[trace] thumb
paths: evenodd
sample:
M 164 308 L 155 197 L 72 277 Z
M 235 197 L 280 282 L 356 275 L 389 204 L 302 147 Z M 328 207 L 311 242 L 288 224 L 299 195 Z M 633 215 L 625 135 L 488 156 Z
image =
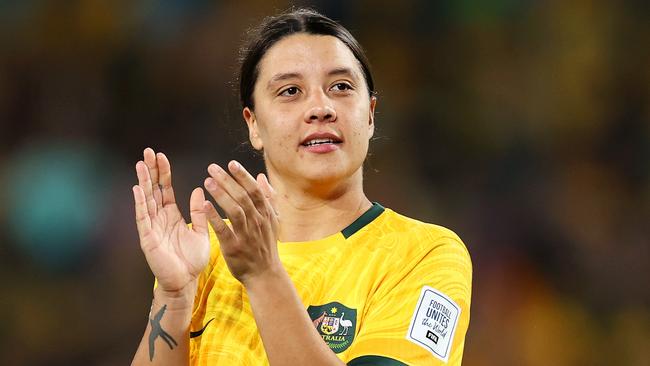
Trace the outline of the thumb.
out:
M 207 217 L 203 207 L 205 200 L 204 192 L 201 188 L 197 187 L 192 191 L 190 199 L 190 215 L 192 224 L 192 228 L 195 232 L 207 235 L 208 233 L 207 221 Z

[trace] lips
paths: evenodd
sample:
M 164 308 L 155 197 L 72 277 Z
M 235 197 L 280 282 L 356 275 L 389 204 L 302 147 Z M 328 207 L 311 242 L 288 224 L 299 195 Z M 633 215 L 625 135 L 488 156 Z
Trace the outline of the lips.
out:
M 335 134 L 326 132 L 321 132 L 319 133 L 314 133 L 307 136 L 301 143 L 302 146 L 309 147 L 321 145 L 326 144 L 339 144 L 343 142 L 343 140 Z

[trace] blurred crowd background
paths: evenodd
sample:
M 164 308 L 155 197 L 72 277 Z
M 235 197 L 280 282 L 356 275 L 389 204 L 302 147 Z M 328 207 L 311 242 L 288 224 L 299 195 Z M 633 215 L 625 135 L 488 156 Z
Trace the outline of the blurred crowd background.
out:
M 133 217 L 131 186 L 136 182 L 134 165 L 147 145 L 166 152 L 172 161 L 177 197 L 186 215 L 190 190 L 202 183 L 208 163 L 238 159 L 256 173 L 264 167 L 249 147 L 233 82 L 242 33 L 265 16 L 293 5 L 310 5 L 345 24 L 367 49 L 379 92 L 377 131 L 364 172 L 368 197 L 404 214 L 449 227 L 461 236 L 471 252 L 474 268 L 472 313 L 463 365 L 649 365 L 650 356 L 650 1 L 493 0 L 489 1 L 452 0 L 270 2 L 263 1 L 153 0 L 0 0 L 0 365 L 128 365 L 146 326 L 153 280 L 138 244 Z

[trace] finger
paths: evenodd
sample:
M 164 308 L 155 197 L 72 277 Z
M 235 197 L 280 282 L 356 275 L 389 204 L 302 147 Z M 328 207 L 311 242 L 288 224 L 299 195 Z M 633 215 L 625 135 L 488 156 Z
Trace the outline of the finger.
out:
M 253 177 L 241 164 L 233 160 L 228 164 L 228 168 L 235 180 L 246 192 L 249 199 L 260 214 L 265 214 L 267 211 L 267 206 L 266 199 L 263 193 L 260 189 L 258 182 Z
M 202 189 L 197 187 L 192 191 L 190 199 L 190 215 L 192 224 L 192 228 L 195 232 L 203 234 L 208 234 L 207 221 L 206 214 L 203 206 L 205 199 L 204 193 Z
M 275 198 L 276 193 L 274 188 L 270 184 L 267 177 L 264 173 L 257 174 L 257 182 L 262 192 L 270 204 L 274 212 L 278 217 L 279 215 Z
M 159 183 L 161 187 L 162 191 L 162 205 L 175 204 L 175 197 L 174 192 L 172 187 L 171 170 L 170 162 L 164 153 L 160 152 L 156 154 L 157 162 L 159 173 Z
M 216 164 L 209 164 L 208 171 L 211 176 L 224 191 L 248 213 L 253 213 L 253 211 L 257 211 L 256 207 L 253 202 L 246 189 L 234 178 L 222 168 Z
M 213 177 L 207 177 L 204 182 L 204 186 L 208 192 L 214 199 L 219 207 L 223 209 L 230 220 L 236 233 L 242 233 L 246 231 L 248 227 L 246 220 L 246 214 L 243 209 L 217 182 Z
M 145 163 L 148 167 L 150 176 L 153 195 L 155 201 L 158 208 L 162 207 L 162 193 L 160 189 L 159 181 L 159 177 L 158 166 L 155 151 L 149 147 L 144 150 L 143 154 Z
M 154 217 L 157 212 L 157 205 L 153 196 L 150 176 L 148 166 L 142 161 L 138 161 L 136 165 L 136 171 L 138 179 L 138 185 L 142 188 L 144 195 L 149 216 Z
M 208 220 L 218 238 L 221 243 L 230 243 L 234 238 L 234 234 L 218 213 L 216 209 L 213 204 L 209 201 L 204 201 L 203 205 L 203 209 L 206 214 Z
M 151 221 L 148 210 L 146 200 L 145 194 L 141 186 L 135 185 L 132 189 L 134 197 L 135 209 L 135 214 L 137 229 L 141 240 L 148 235 L 151 229 Z
M 278 232 L 279 222 L 279 215 L 276 204 L 275 199 L 275 191 L 268 181 L 266 175 L 262 173 L 257 175 L 257 182 L 266 198 L 266 203 L 268 206 L 268 211 L 271 217 L 273 231 L 276 233 Z

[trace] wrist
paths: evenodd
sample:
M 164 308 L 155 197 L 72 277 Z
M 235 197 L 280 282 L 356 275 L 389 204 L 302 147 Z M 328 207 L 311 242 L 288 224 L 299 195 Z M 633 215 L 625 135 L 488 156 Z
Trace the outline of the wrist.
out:
M 160 306 L 167 305 L 167 309 L 171 311 L 178 310 L 185 310 L 193 308 L 194 300 L 197 290 L 197 285 L 196 281 L 192 281 L 192 282 L 183 288 L 183 289 L 171 291 L 163 289 L 159 286 L 154 289 L 153 294 L 153 304 Z
M 279 285 L 281 286 L 288 283 L 292 284 L 291 279 L 282 265 L 276 267 L 249 277 L 244 278 L 240 281 L 248 293 L 263 291 L 271 291 Z

